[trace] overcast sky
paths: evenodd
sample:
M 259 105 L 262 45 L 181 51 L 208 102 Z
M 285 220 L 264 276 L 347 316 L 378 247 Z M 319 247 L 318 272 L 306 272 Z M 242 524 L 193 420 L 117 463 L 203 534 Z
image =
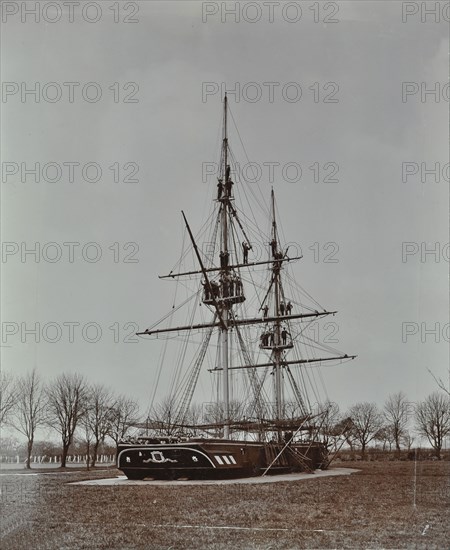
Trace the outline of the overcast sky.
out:
M 12 1 L 2 24 L 2 285 L 2 368 L 20 374 L 36 367 L 47 380 L 60 373 L 76 371 L 138 399 L 145 408 L 152 390 L 159 350 L 150 342 L 124 343 L 135 326 L 144 329 L 170 309 L 173 288 L 156 277 L 169 271 L 178 259 L 182 237 L 180 212 L 183 208 L 196 231 L 203 222 L 215 184 L 214 178 L 202 182 L 202 162 L 218 162 L 222 91 L 228 87 L 230 106 L 251 162 L 277 162 L 274 186 L 287 240 L 300 243 L 304 257 L 295 267 L 300 283 L 326 308 L 339 311 L 339 349 L 359 357 L 352 362 L 323 371 L 329 396 L 344 408 L 357 401 L 382 402 L 391 392 L 404 390 L 412 402 L 421 399 L 436 388 L 428 369 L 444 379 L 449 359 L 448 332 L 448 85 L 448 24 L 443 18 L 421 22 L 420 3 L 408 3 L 412 12 L 402 15 L 402 2 L 357 2 L 321 3 L 301 2 L 302 14 L 275 4 L 271 23 L 269 10 L 262 7 L 260 20 L 254 6 L 241 2 L 239 23 L 229 14 L 223 23 L 220 2 L 119 2 L 101 1 L 84 12 L 76 6 L 71 24 L 67 6 L 58 14 L 53 7 L 39 13 L 40 22 Z M 338 244 L 338 263 L 315 262 L 311 245 Z M 321 179 L 337 165 L 337 182 L 315 184 L 310 166 L 319 162 Z M 93 322 L 103 330 L 97 343 L 83 340 L 82 327 Z M 288 163 L 297 163 L 303 170 L 300 181 L 287 181 L 281 170 Z M 47 342 L 55 332 L 44 333 L 43 326 L 51 321 L 63 329 L 59 342 Z M 263 166 L 260 188 L 268 198 L 271 186 L 268 169 Z M 41 164 L 40 182 L 25 170 Z M 40 322 L 39 341 L 25 332 Z M 38 257 L 20 253 L 39 242 Z M 137 182 L 123 182 L 138 166 Z M 423 171 L 436 166 L 442 171 L 436 177 Z M 22 93 L 38 84 L 38 97 Z M 68 242 L 78 243 L 71 263 Z M 425 247 L 437 249 L 437 256 L 425 254 Z M 439 96 L 420 93 L 436 87 Z M 238 139 L 231 134 L 232 146 L 239 151 Z M 75 181 L 69 182 L 69 166 L 73 167 Z M 51 262 L 60 247 L 63 257 Z M 102 251 L 98 262 L 87 260 Z M 95 166 L 103 170 L 97 183 Z M 437 336 L 424 332 L 438 328 Z M 123 23 L 125 16 L 138 22 Z M 70 343 L 69 322 L 74 332 Z

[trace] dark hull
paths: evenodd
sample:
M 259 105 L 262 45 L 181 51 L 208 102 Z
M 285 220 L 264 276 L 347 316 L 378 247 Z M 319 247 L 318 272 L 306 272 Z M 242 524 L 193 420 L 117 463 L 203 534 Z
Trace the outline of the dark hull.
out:
M 268 474 L 276 474 L 303 471 L 312 471 L 325 465 L 326 455 L 323 445 L 316 443 L 293 443 L 277 458 L 284 445 L 279 444 L 221 440 L 194 439 L 172 443 L 153 440 L 119 444 L 118 467 L 130 479 L 142 479 L 146 478 L 159 479 L 221 479 L 260 476 L 270 467 Z

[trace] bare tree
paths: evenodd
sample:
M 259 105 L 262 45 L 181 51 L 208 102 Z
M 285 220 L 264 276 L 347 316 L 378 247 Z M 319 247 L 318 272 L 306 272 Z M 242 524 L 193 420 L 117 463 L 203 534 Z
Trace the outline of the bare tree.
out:
M 441 459 L 441 451 L 444 439 L 450 432 L 450 397 L 439 392 L 434 392 L 423 401 L 418 404 L 416 408 L 416 417 L 417 427 L 420 434 L 426 437 L 434 450 L 438 459 Z
M 325 445 L 329 451 L 332 447 L 336 451 L 340 437 L 344 437 L 345 426 L 340 427 L 341 417 L 338 404 L 327 401 L 320 407 L 321 411 L 319 419 L 321 423 L 320 433 L 322 437 L 324 445 Z
M 447 386 L 444 382 L 442 378 L 437 378 L 431 370 L 429 368 L 428 370 L 434 379 L 439 388 L 443 391 L 449 396 L 450 396 L 450 367 L 448 371 L 449 379 Z
M 338 421 L 334 428 L 334 437 L 338 438 L 343 437 L 351 450 L 353 453 L 354 445 L 357 439 L 355 433 L 356 432 L 352 418 L 348 416 L 347 412 L 347 416 Z
M 383 451 L 385 451 L 387 445 L 391 452 L 392 446 L 395 442 L 394 432 L 392 426 L 393 425 L 384 425 L 377 431 L 373 439 L 380 442 L 383 444 Z
M 352 430 L 356 439 L 360 443 L 362 456 L 364 459 L 367 444 L 374 438 L 378 431 L 382 426 L 382 417 L 375 403 L 362 402 L 364 403 L 357 403 L 349 409 L 349 415 L 353 423 Z
M 119 442 L 124 439 L 129 429 L 139 421 L 139 406 L 135 401 L 125 396 L 121 395 L 115 401 L 108 433 L 109 437 L 113 440 L 116 446 L 116 457 L 117 459 L 118 447 Z
M 154 405 L 151 410 L 149 416 L 151 427 L 157 434 L 167 436 L 173 436 L 180 428 L 176 425 L 177 417 L 177 405 L 171 396 L 165 398 L 160 402 Z
M 2 454 L 4 454 L 7 456 L 16 456 L 20 453 L 22 449 L 22 445 L 17 438 L 11 435 L 8 435 L 0 437 L 0 449 L 2 450 Z
M 91 446 L 93 439 L 93 433 L 91 429 L 89 419 L 87 413 L 82 416 L 80 420 L 81 428 L 83 435 L 83 443 L 85 444 L 86 452 L 86 469 L 89 470 L 90 468 L 90 454 Z
M 85 380 L 80 374 L 62 374 L 56 378 L 47 390 L 49 419 L 49 424 L 61 435 L 62 443 L 62 448 L 61 467 L 65 467 L 68 451 L 73 439 L 76 428 L 80 420 L 86 412 L 87 400 L 87 385 Z
M 225 408 L 223 403 L 211 403 L 204 412 L 203 419 L 205 423 L 210 425 L 210 429 L 215 431 L 215 435 L 219 437 L 223 436 L 223 431 L 225 420 Z M 244 402 L 237 400 L 233 400 L 229 402 L 228 415 L 228 420 L 229 424 L 242 422 L 246 420 L 245 412 L 246 407 Z M 232 435 L 230 435 L 231 439 Z
M 87 396 L 87 403 L 84 423 L 86 428 L 92 435 L 93 443 L 91 467 L 95 467 L 98 449 L 100 444 L 104 442 L 106 436 L 111 430 L 111 424 L 115 415 L 115 399 L 111 391 L 107 388 L 101 385 L 93 385 L 88 389 Z M 87 440 L 89 445 L 89 434 L 87 434 Z
M 191 403 L 186 415 L 185 419 L 185 423 L 192 436 L 197 436 L 199 431 L 197 427 L 201 422 L 202 416 L 202 406 L 199 404 Z
M 0 425 L 3 425 L 8 422 L 11 413 L 16 401 L 17 391 L 17 385 L 11 372 L 4 371 L 0 371 Z
M 27 438 L 27 453 L 26 468 L 31 469 L 31 455 L 33 447 L 36 429 L 45 423 L 46 417 L 46 409 L 45 390 L 41 379 L 35 369 L 33 370 L 17 381 L 17 400 L 14 409 L 14 418 L 12 423 L 15 428 Z
M 384 405 L 383 413 L 386 424 L 390 429 L 396 448 L 398 455 L 400 452 L 400 442 L 405 433 L 409 418 L 409 406 L 406 395 L 402 392 L 398 392 L 389 396 Z
M 415 440 L 415 438 L 409 433 L 405 433 L 402 437 L 402 443 L 406 448 L 409 453 Z
M 283 404 L 282 411 L 282 417 L 286 419 L 290 419 L 294 420 L 305 416 L 304 409 L 303 405 L 295 401 L 288 401 Z M 273 410 L 268 413 L 273 413 L 276 417 L 276 411 L 275 413 Z

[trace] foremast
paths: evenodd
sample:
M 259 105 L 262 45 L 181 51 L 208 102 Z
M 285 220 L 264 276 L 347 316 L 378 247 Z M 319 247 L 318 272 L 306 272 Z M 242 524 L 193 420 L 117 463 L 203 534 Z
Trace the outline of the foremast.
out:
M 271 195 L 272 217 L 272 230 L 271 253 L 273 261 L 272 267 L 274 290 L 274 308 L 273 315 L 275 319 L 274 324 L 274 346 L 272 352 L 274 383 L 275 411 L 275 420 L 280 421 L 283 417 L 283 394 L 282 371 L 282 366 L 281 362 L 282 358 L 281 339 L 281 323 L 280 318 L 281 314 L 280 307 L 281 302 L 280 289 L 280 273 L 282 266 L 282 261 L 283 253 L 279 251 L 275 210 L 274 192 L 272 188 Z M 278 438 L 281 443 L 282 434 L 281 430 L 278 430 Z

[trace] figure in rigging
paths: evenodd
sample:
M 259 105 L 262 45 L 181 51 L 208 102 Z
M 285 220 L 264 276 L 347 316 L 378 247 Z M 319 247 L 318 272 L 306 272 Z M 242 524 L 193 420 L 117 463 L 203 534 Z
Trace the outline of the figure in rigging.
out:
M 282 342 L 283 346 L 285 346 L 287 342 L 287 338 L 288 334 L 290 336 L 289 332 L 287 331 L 285 327 L 283 327 L 281 334 Z
M 267 304 L 259 309 L 262 310 L 263 314 L 263 319 L 266 319 L 268 315 L 268 312 L 269 308 Z
M 242 242 L 243 256 L 243 263 L 246 264 L 248 263 L 248 253 L 251 248 L 249 244 L 245 241 Z
M 221 200 L 222 195 L 223 191 L 223 184 L 222 179 L 218 179 L 217 190 L 217 200 Z
M 206 281 L 202 281 L 202 285 L 204 290 L 204 297 L 205 301 L 208 301 L 210 298 L 209 287 Z
M 236 281 L 232 278 L 231 277 L 229 284 L 229 294 L 230 296 L 234 296 L 235 294 L 235 285 Z
M 271 240 L 270 245 L 272 250 L 272 254 L 273 258 L 275 258 L 277 253 L 277 243 L 275 239 L 272 239 L 272 242 Z
M 227 252 L 222 252 L 224 251 L 220 252 L 220 264 L 222 269 L 225 269 L 228 265 L 229 253 Z
M 215 298 L 219 297 L 219 294 L 220 288 L 217 282 L 213 281 L 210 282 L 211 286 L 213 295 Z
M 228 197 L 231 197 L 232 187 L 234 183 L 230 178 L 230 167 L 231 166 L 227 165 L 226 172 L 225 183 L 226 193 Z

